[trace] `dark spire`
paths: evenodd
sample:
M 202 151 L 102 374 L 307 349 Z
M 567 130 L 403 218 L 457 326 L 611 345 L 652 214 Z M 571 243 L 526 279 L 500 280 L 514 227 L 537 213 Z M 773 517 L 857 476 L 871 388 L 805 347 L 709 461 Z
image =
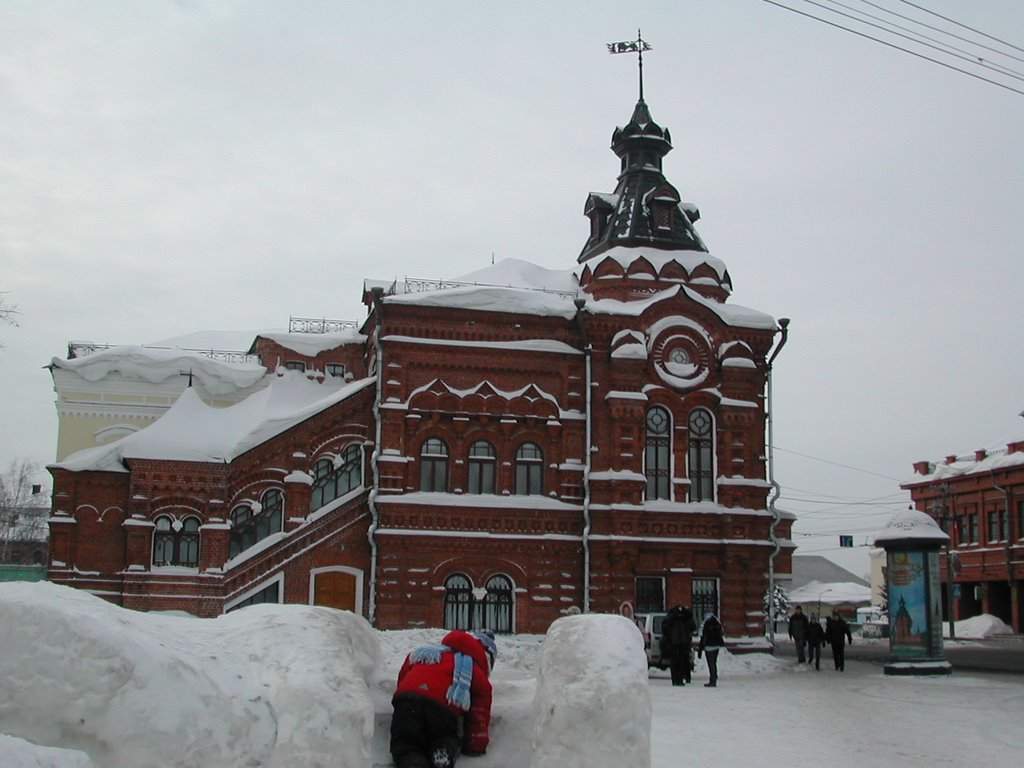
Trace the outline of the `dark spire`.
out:
M 627 125 L 614 129 L 610 148 L 620 159 L 620 172 L 616 189 L 612 194 L 590 193 L 584 212 L 591 221 L 591 233 L 578 259 L 583 262 L 616 246 L 647 246 L 665 250 L 708 251 L 693 226 L 700 214 L 695 207 L 683 204 L 677 190 L 666 179 L 662 171 L 662 160 L 672 149 L 670 131 L 658 125 L 652 118 L 648 107 L 641 96 Z

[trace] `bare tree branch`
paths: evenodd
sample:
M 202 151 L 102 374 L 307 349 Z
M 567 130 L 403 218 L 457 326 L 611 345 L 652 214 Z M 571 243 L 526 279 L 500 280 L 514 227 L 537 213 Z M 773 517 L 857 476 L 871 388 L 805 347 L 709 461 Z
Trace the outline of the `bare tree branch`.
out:
M 49 496 L 38 481 L 40 474 L 39 464 L 23 458 L 12 460 L 7 470 L 0 474 L 0 563 L 6 563 L 13 551 L 13 545 L 17 542 L 45 542 L 48 536 Z

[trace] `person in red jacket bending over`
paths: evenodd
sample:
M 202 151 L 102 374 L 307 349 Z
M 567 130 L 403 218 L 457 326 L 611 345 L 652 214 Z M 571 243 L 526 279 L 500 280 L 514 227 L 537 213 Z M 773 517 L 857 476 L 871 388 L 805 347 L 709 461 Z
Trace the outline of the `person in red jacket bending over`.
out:
M 456 630 L 446 634 L 441 645 L 416 648 L 407 656 L 399 672 L 396 690 L 392 700 L 393 708 L 390 748 L 396 768 L 452 768 L 459 753 L 471 756 L 483 755 L 488 747 L 492 689 L 489 677 L 496 655 L 494 635 L 490 631 L 468 632 Z

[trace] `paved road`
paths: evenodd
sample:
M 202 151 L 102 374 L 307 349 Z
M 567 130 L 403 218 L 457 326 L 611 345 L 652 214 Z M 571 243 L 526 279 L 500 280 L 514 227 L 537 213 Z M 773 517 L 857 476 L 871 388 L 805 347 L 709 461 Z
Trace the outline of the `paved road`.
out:
M 953 666 L 954 670 L 996 672 L 1024 674 L 1024 636 L 1000 637 L 981 640 L 958 640 L 954 642 L 947 641 L 944 648 L 946 658 Z M 891 659 L 887 640 L 864 640 L 855 636 L 853 644 L 847 648 L 846 655 L 847 659 L 883 664 Z M 788 638 L 777 638 L 777 655 L 783 658 L 796 658 L 795 647 Z M 822 654 L 822 665 L 831 664 L 831 651 L 826 647 Z

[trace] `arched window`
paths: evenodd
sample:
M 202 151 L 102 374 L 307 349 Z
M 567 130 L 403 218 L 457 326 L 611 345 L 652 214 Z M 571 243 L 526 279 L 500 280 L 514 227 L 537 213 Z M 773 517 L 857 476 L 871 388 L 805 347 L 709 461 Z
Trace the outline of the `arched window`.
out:
M 486 586 L 487 591 L 484 598 L 482 628 L 489 629 L 497 633 L 511 633 L 513 629 L 513 595 L 511 579 L 503 575 L 495 575 L 488 580 Z
M 362 481 L 362 453 L 358 444 L 352 443 L 344 449 L 338 461 L 328 458 L 319 460 L 314 466 L 313 474 L 314 480 L 311 493 L 310 510 L 314 511 L 361 485 Z
M 155 519 L 152 560 L 153 566 L 175 566 L 198 567 L 199 558 L 200 520 L 196 517 L 189 516 L 183 521 L 172 520 L 170 516 L 162 515 Z
M 517 449 L 515 463 L 515 494 L 520 495 L 539 495 L 543 493 L 543 454 L 539 446 L 533 443 L 525 443 Z
M 688 471 L 690 482 L 690 501 L 714 501 L 714 484 L 713 480 L 714 462 L 714 423 L 710 412 L 702 408 L 693 410 L 689 418 L 689 434 Z
M 646 424 L 644 466 L 647 484 L 646 496 L 647 500 L 662 499 L 671 499 L 670 477 L 671 461 L 670 445 L 671 423 L 668 411 L 661 407 L 653 407 L 647 411 Z
M 445 584 L 444 611 L 444 629 L 460 629 L 467 630 L 472 629 L 471 619 L 473 603 L 472 586 L 470 580 L 462 574 L 455 574 L 446 579 Z
M 477 441 L 469 448 L 468 463 L 469 474 L 468 481 L 468 492 L 472 494 L 495 494 L 496 460 L 496 453 L 492 444 L 486 441 Z
M 257 509 L 247 504 L 235 508 L 231 514 L 231 529 L 229 549 L 229 559 L 234 557 L 265 538 L 282 530 L 283 520 L 284 495 L 280 490 L 274 489 L 264 494 Z
M 447 445 L 440 439 L 432 438 L 425 441 L 421 450 L 420 491 L 446 492 L 448 488 L 448 470 L 449 454 Z
M 451 629 L 473 630 L 486 628 L 496 632 L 510 633 L 513 629 L 513 593 L 512 582 L 506 575 L 493 575 L 487 582 L 485 591 L 474 590 L 470 579 L 462 573 L 449 576 L 445 582 L 444 613 L 444 628 Z

